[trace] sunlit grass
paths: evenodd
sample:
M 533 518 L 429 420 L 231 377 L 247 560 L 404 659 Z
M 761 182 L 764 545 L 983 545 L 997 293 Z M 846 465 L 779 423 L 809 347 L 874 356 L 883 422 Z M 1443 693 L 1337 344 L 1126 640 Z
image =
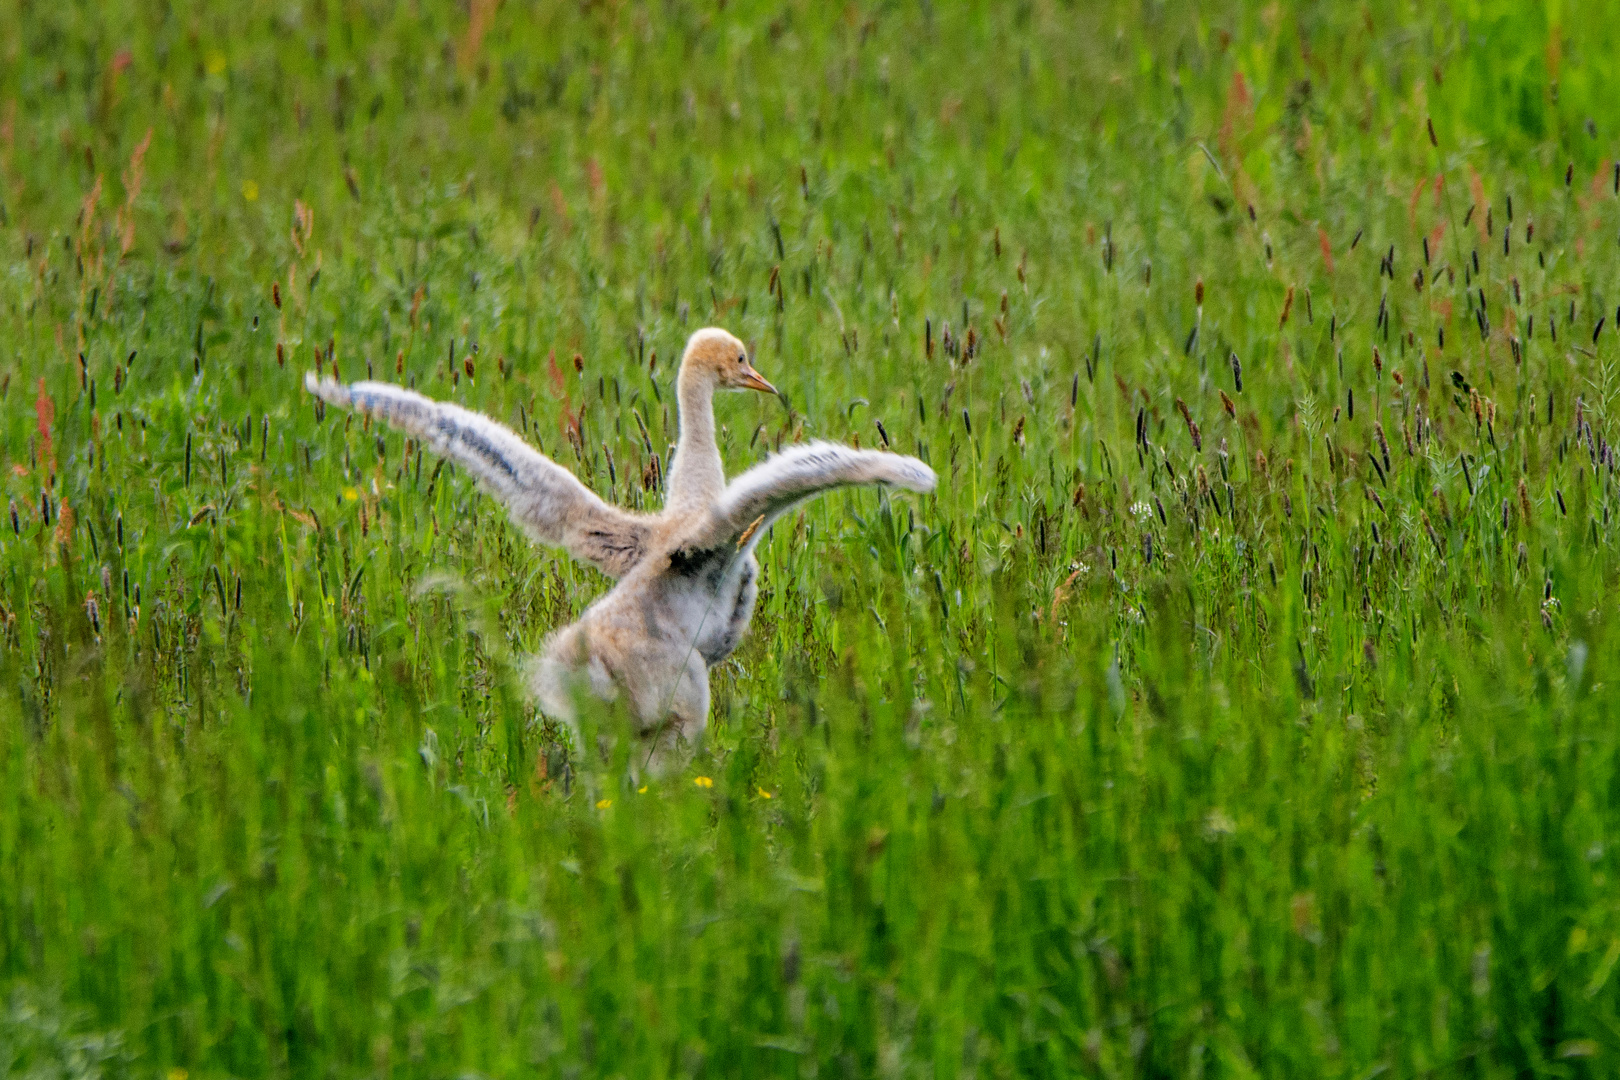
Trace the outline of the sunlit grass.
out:
M 1606 1075 L 1620 1051 L 1620 908 L 1614 903 L 1620 764 L 1612 693 L 1620 251 L 1613 11 L 1508 5 L 1199 7 L 494 7 L 20 7 L 0 48 L 0 639 L 0 1060 L 0 1072 L 45 1075 L 1324 1075 Z M 918 453 L 941 474 L 936 496 L 836 495 L 780 522 L 766 543 L 754 631 L 712 678 L 715 714 L 701 755 L 681 774 L 636 780 L 622 716 L 600 709 L 571 744 L 522 694 L 523 658 L 607 587 L 601 575 L 528 543 L 454 468 L 354 416 L 314 412 L 304 370 L 400 381 L 505 421 L 620 505 L 656 509 L 675 428 L 671 383 L 685 336 L 714 322 L 742 335 L 788 403 L 732 395 L 718 404 L 724 455 L 734 471 L 801 437 Z

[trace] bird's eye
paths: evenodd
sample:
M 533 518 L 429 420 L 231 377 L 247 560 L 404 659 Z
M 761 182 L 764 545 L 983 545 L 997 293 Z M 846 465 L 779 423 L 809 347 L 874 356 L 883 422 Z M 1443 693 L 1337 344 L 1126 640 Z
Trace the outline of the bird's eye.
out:
M 746 356 L 740 354 L 737 359 L 738 366 L 746 366 Z

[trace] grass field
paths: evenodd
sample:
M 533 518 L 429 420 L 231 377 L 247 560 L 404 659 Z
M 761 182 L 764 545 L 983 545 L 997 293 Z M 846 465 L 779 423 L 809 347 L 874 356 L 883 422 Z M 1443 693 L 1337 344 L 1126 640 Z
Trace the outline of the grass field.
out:
M 1620 19 L 1613 3 L 1002 4 L 415 4 L 56 4 L 0 3 L 0 563 L 0 1076 L 1274 1076 L 1602 1076 L 1620 1073 L 1620 555 L 1615 446 L 1620 407 Z M 733 471 L 801 437 L 916 452 L 942 476 L 935 497 L 838 494 L 784 520 L 761 549 L 762 596 L 751 637 L 712 677 L 715 713 L 701 754 L 681 773 L 632 781 L 624 717 L 603 709 L 572 744 L 523 697 L 521 660 L 606 587 L 602 576 L 527 542 L 463 474 L 303 392 L 307 368 L 400 381 L 507 421 L 613 501 L 655 509 L 675 430 L 671 381 L 686 334 L 713 323 L 744 336 L 788 402 L 729 396 L 718 407 Z

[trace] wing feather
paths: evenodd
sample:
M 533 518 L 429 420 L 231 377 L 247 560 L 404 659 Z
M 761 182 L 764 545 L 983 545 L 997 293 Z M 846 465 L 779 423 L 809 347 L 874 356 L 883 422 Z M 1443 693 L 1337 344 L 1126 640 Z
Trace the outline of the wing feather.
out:
M 858 450 L 829 442 L 814 442 L 792 447 L 741 473 L 727 486 L 713 511 L 707 539 L 711 543 L 734 541 L 740 544 L 756 543 L 774 521 L 794 505 L 827 491 L 843 486 L 874 485 L 898 487 L 922 493 L 933 492 L 938 482 L 931 467 L 915 457 L 880 451 Z
M 459 406 L 434 400 L 396 385 L 368 381 L 346 385 L 308 373 L 305 388 L 331 404 L 381 419 L 423 441 L 429 448 L 468 470 L 490 494 L 507 507 L 514 522 L 538 541 L 562 547 L 573 556 L 594 565 L 612 577 L 621 577 L 644 556 L 649 530 L 646 520 L 606 503 L 568 471 L 528 445 L 511 429 Z

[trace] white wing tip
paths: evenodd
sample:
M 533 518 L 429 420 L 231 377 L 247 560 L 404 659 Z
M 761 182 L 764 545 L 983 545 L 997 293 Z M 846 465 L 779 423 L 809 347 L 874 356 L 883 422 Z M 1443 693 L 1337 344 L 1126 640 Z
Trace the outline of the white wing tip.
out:
M 304 385 L 307 391 L 333 404 L 343 404 L 347 396 L 345 385 L 329 377 L 324 378 L 316 371 L 307 371 L 304 377 Z
M 929 494 L 936 490 L 938 481 L 935 472 L 927 465 L 918 459 L 914 458 L 907 458 L 905 462 L 906 466 L 905 473 L 906 477 L 909 482 L 904 485 L 910 490 L 924 494 Z

